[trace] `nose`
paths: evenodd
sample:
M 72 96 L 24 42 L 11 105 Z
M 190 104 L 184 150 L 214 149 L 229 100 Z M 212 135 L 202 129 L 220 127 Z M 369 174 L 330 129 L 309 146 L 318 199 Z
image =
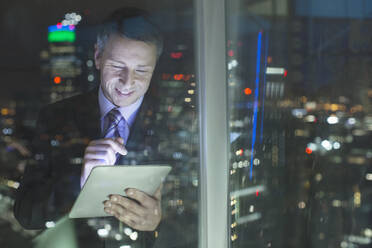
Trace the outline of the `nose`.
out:
M 133 83 L 133 71 L 126 67 L 122 71 L 121 69 L 120 76 L 120 82 L 126 85 L 128 84 L 129 85 Z

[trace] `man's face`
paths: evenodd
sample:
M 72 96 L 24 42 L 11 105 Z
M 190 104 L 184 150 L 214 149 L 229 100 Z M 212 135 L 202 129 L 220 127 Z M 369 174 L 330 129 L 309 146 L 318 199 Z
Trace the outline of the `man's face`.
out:
M 96 47 L 95 56 L 95 61 L 96 67 L 100 72 L 101 87 L 105 96 L 115 105 L 119 107 L 128 106 L 136 101 L 147 92 L 156 63 L 156 46 L 152 44 L 125 38 L 117 35 L 111 35 L 100 55 Z

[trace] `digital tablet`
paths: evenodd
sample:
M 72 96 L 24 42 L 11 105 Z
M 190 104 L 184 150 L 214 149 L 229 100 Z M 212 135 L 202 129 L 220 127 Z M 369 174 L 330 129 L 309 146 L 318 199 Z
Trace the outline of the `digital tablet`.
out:
M 108 195 L 113 194 L 126 195 L 124 190 L 128 188 L 136 188 L 152 196 L 170 171 L 171 167 L 167 165 L 150 165 L 140 166 L 142 165 L 128 166 L 116 165 L 114 166 L 98 166 L 93 168 L 85 184 L 82 189 L 69 214 L 69 218 L 79 218 L 100 217 L 111 216 L 104 211 L 103 201 L 108 200 Z

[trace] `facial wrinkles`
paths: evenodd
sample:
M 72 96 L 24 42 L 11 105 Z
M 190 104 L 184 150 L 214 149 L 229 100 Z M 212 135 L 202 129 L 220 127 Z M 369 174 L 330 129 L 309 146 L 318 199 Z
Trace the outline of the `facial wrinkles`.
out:
M 112 62 L 106 64 L 106 66 L 109 72 L 116 77 L 120 78 L 120 82 L 124 84 L 131 83 L 135 82 L 134 81 L 134 80 L 141 81 L 145 81 L 149 79 L 152 76 L 153 70 L 151 66 L 127 66 L 122 63 Z
M 124 39 L 117 37 L 110 40 L 102 55 L 100 67 L 101 69 L 101 83 L 103 86 L 103 92 L 109 100 L 118 106 L 125 106 L 131 103 L 141 96 L 145 94 L 148 88 L 152 76 L 156 61 L 156 57 L 152 46 L 141 42 Z M 124 95 L 131 93 L 133 93 L 125 97 Z M 118 90 L 122 95 L 118 94 Z

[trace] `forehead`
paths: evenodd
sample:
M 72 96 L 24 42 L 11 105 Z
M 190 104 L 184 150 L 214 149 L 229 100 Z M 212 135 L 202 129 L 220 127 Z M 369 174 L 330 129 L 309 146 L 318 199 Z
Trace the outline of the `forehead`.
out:
M 104 49 L 103 57 L 106 59 L 113 60 L 118 62 L 127 63 L 139 63 L 143 65 L 154 65 L 156 62 L 156 46 L 153 44 L 131 39 L 124 37 L 116 35 L 111 35 Z

